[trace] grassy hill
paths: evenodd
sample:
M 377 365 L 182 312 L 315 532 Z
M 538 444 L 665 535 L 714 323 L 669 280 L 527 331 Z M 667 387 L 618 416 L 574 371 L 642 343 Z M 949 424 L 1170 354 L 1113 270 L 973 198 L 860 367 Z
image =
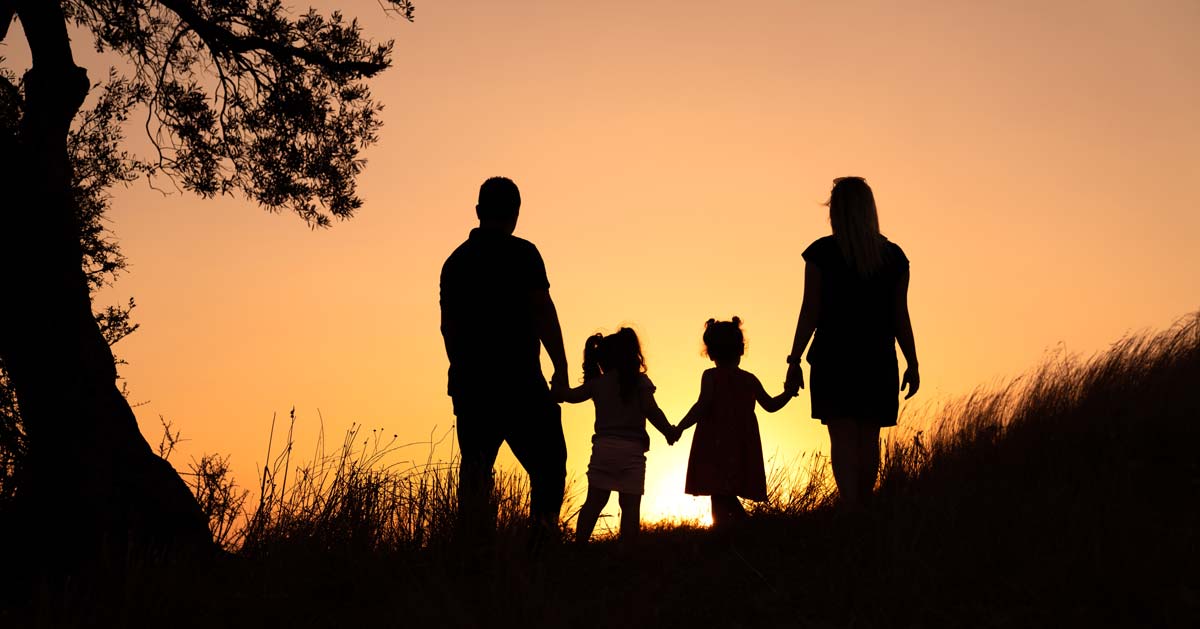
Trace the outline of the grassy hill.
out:
M 820 459 L 809 469 L 777 470 L 769 502 L 754 507 L 748 526 L 727 535 L 681 524 L 650 527 L 635 546 L 603 541 L 584 547 L 550 543 L 533 552 L 521 523 L 524 489 L 516 476 L 499 482 L 499 525 L 492 545 L 467 545 L 452 539 L 453 471 L 435 468 L 398 471 L 381 466 L 378 449 L 356 450 L 357 434 L 329 456 L 291 472 L 287 449 L 263 483 L 263 502 L 243 508 L 216 458 L 203 463 L 197 487 L 231 553 L 211 561 L 156 555 L 111 558 L 68 578 L 44 573 L 7 575 L 0 626 L 370 626 L 953 627 L 1103 626 L 1192 627 L 1200 621 L 1200 317 L 1191 317 L 1165 332 L 1126 338 L 1088 360 L 1060 356 L 1018 380 L 947 403 L 922 421 L 923 430 L 895 430 L 886 448 L 876 499 L 867 515 L 843 515 L 834 508 L 832 482 Z

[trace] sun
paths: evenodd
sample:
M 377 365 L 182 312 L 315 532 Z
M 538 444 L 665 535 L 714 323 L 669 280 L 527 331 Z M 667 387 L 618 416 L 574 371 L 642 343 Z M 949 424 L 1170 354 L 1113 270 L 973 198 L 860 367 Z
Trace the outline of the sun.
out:
M 647 499 L 642 504 L 642 520 L 647 523 L 660 522 L 687 523 L 707 527 L 712 526 L 711 505 L 707 497 L 700 497 L 689 495 L 679 490 L 684 486 L 685 469 L 679 469 L 653 479 L 647 478 L 646 495 Z

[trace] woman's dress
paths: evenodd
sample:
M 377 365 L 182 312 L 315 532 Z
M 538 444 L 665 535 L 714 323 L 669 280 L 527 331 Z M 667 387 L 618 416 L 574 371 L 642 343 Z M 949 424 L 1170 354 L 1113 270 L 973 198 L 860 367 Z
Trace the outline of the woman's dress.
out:
M 883 266 L 868 277 L 863 277 L 847 263 L 834 237 L 827 236 L 813 242 L 802 254 L 807 263 L 818 267 L 821 279 L 820 311 L 815 333 L 806 359 L 811 366 L 809 384 L 813 417 L 825 423 L 828 419 L 849 418 L 881 426 L 895 426 L 898 412 L 899 377 L 895 346 L 899 283 L 910 264 L 901 248 L 890 241 L 885 242 Z

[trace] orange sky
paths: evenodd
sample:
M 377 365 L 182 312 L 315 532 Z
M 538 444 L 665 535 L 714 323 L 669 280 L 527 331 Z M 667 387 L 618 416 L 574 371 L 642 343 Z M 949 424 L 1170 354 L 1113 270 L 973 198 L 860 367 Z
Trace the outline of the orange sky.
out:
M 112 225 L 130 262 L 130 271 L 102 301 L 137 298 L 140 330 L 117 347 L 144 432 L 156 441 L 159 414 L 172 420 L 188 440 L 172 460 L 178 467 L 202 452 L 230 453 L 240 482 L 255 487 L 272 415 L 297 408 L 300 452 L 311 446 L 319 408 L 331 440 L 356 421 L 417 442 L 452 425 L 438 322 L 437 285 L 441 262 L 474 224 L 473 199 L 483 178 L 505 174 L 521 185 L 524 201 L 518 235 L 536 242 L 546 261 L 574 374 L 586 335 L 630 322 L 640 331 L 661 407 L 677 422 L 699 392 L 701 323 L 709 317 L 742 316 L 750 344 L 744 367 L 778 390 L 801 296 L 803 247 L 829 231 L 824 202 L 833 176 L 864 175 L 875 189 L 884 233 L 903 246 L 912 262 L 911 306 L 924 379 L 922 405 L 1025 370 L 1060 343 L 1073 352 L 1093 352 L 1128 331 L 1163 326 L 1200 307 L 1200 190 L 1200 5 L 1195 2 L 880 3 L 729 2 L 419 2 L 416 23 L 385 18 L 374 1 L 320 4 L 362 16 L 376 38 L 396 38 L 396 66 L 373 83 L 386 123 L 360 182 L 365 204 L 356 219 L 316 233 L 291 216 L 268 214 L 241 199 L 204 200 L 157 193 L 142 182 L 114 192 Z M 681 494 L 690 435 L 671 449 L 654 434 L 643 517 L 705 515 L 708 508 Z M 759 413 L 766 454 L 786 461 L 828 445 L 804 394 L 778 414 Z M 590 404 L 564 409 L 570 471 L 582 481 L 592 432 Z M 0 51 L 17 70 L 27 58 L 18 31 Z M 106 68 L 81 39 L 79 60 L 98 79 Z

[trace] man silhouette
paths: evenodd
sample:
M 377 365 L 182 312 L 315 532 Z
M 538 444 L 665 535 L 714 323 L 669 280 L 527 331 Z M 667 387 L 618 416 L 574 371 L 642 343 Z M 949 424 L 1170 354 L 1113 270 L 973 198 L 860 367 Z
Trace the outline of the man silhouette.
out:
M 501 443 L 505 441 L 528 474 L 531 487 L 530 516 L 533 523 L 545 529 L 557 526 L 564 493 L 566 450 L 559 407 L 552 399 L 540 366 L 541 345 L 545 346 L 554 368 L 553 381 L 565 383 L 567 368 L 560 326 L 541 255 L 533 244 L 513 235 L 521 202 L 518 186 L 508 178 L 493 177 L 481 184 L 476 212 L 480 224 L 444 263 L 440 283 L 441 329 L 449 361 L 448 393 L 452 398 L 461 453 L 459 484 L 459 525 L 481 532 L 494 530 L 495 511 L 489 500 L 493 481 L 492 470 Z

